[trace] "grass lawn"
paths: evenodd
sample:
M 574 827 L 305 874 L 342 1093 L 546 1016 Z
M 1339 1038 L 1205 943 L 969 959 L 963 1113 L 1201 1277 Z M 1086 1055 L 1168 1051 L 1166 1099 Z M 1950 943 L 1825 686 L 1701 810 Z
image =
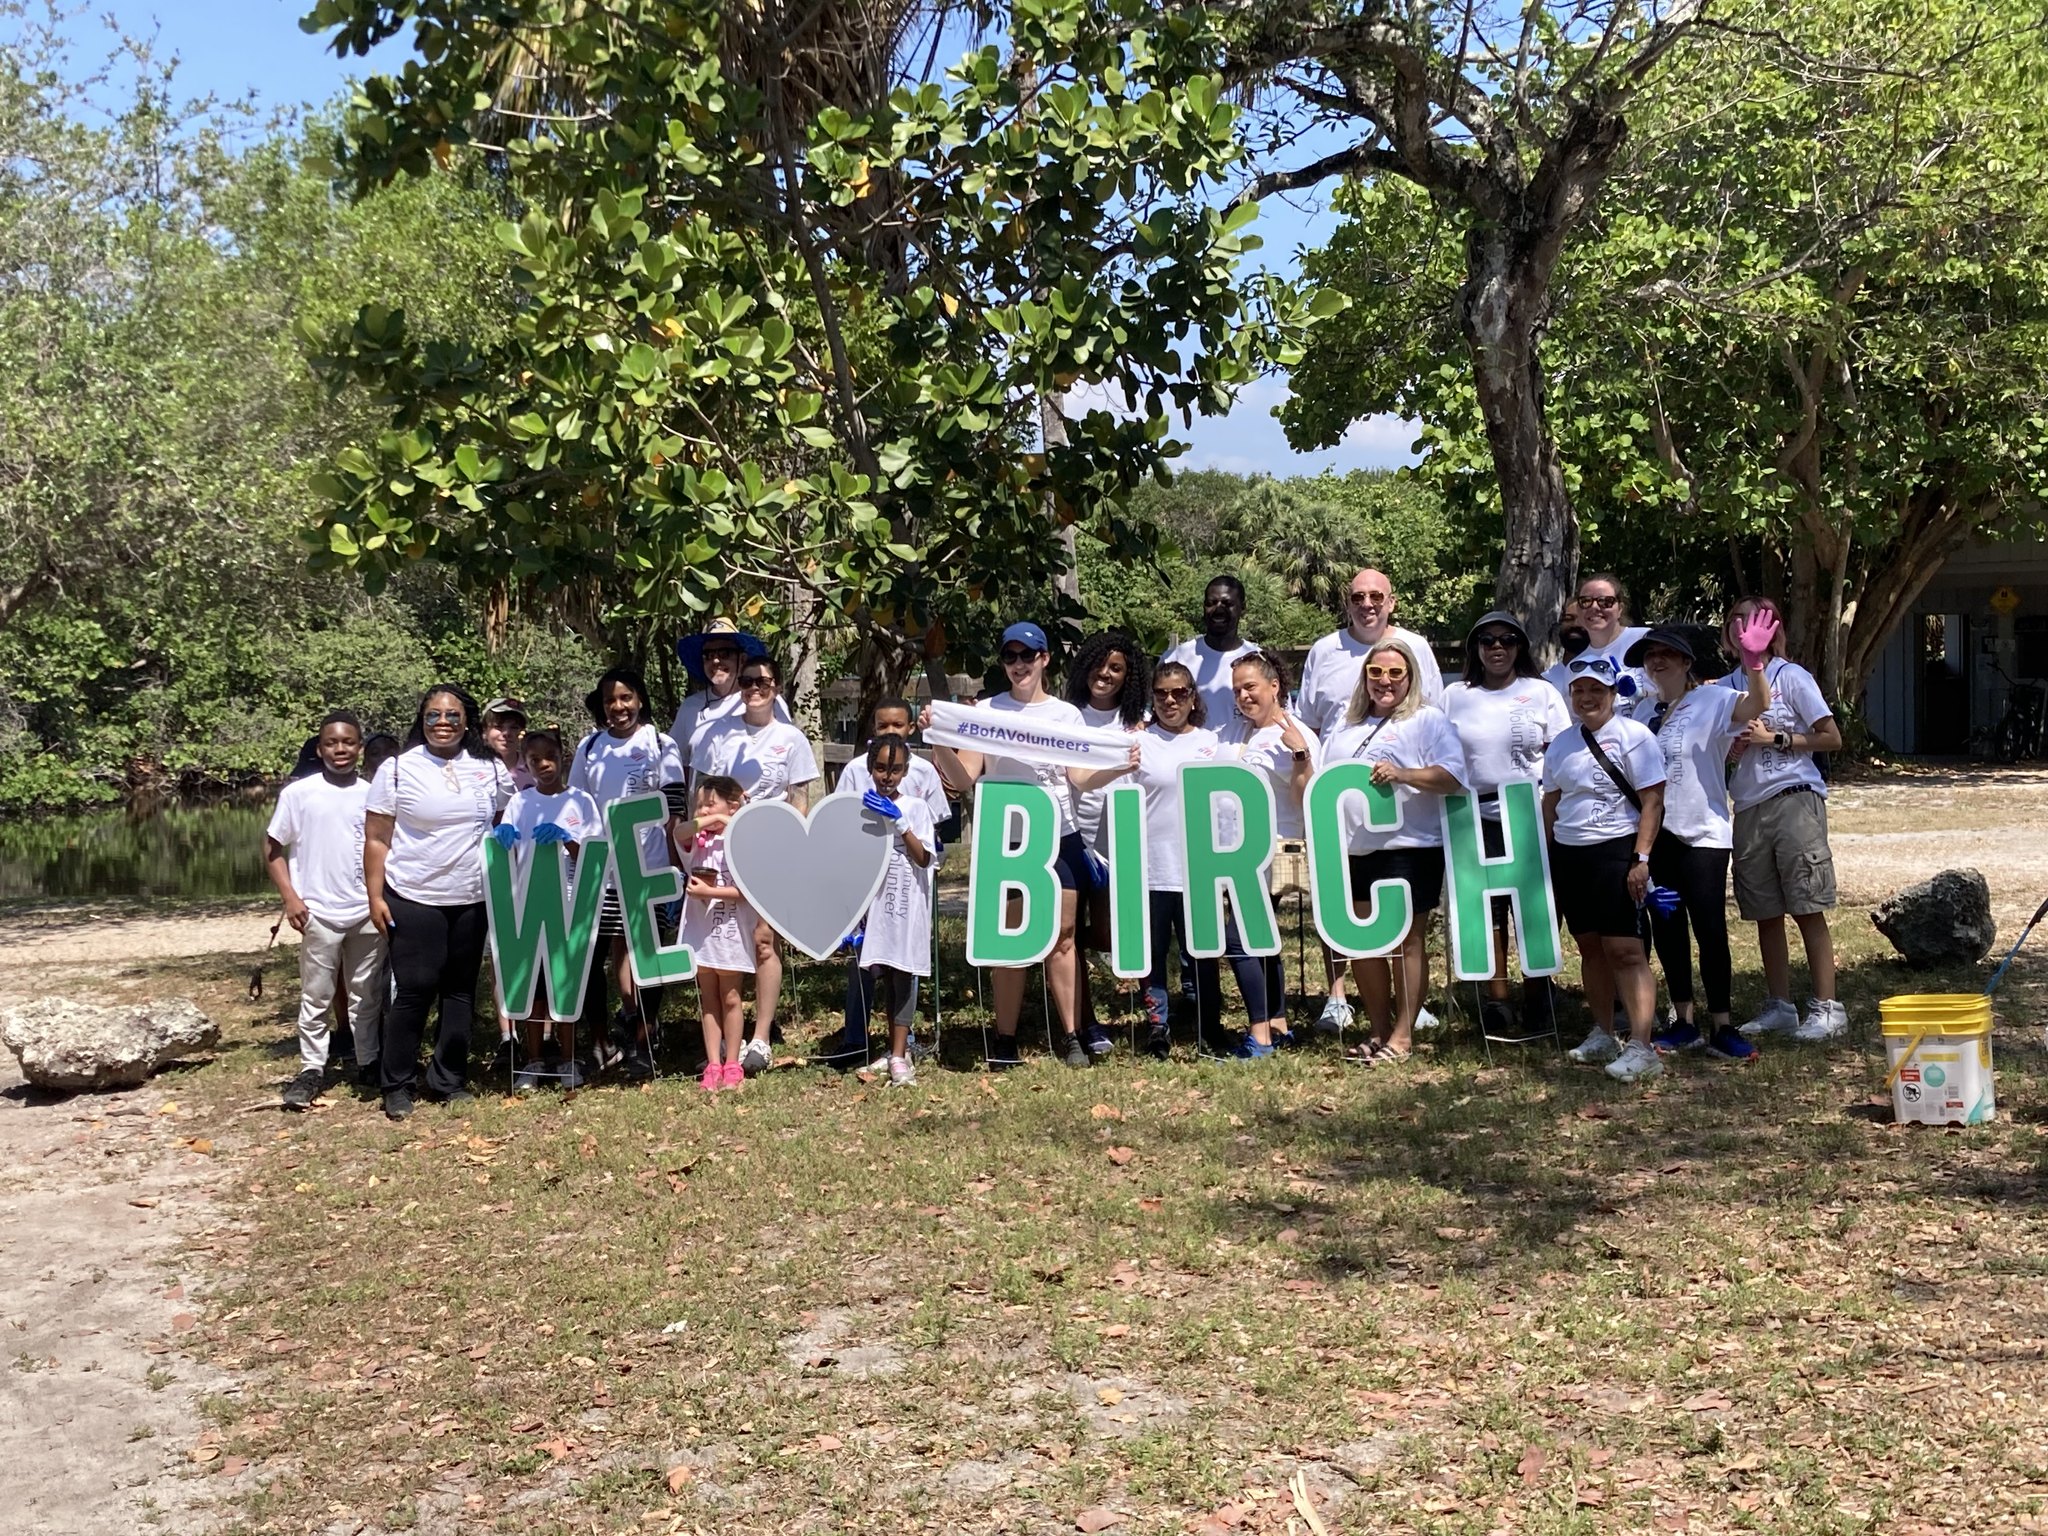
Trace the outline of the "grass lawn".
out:
M 1983 968 L 1915 978 L 1886 960 L 1862 910 L 1837 919 L 1856 1039 L 1831 1051 L 1784 1046 L 1741 1068 L 1690 1059 L 1634 1091 L 1531 1045 L 1484 1057 L 1460 1029 L 1403 1068 L 1347 1068 L 1327 1045 L 1258 1065 L 1131 1059 L 1073 1072 L 1039 1055 L 1010 1076 L 929 1067 L 911 1090 L 795 1066 L 709 1100 L 687 1079 L 421 1111 L 400 1127 L 344 1093 L 302 1118 L 236 1112 L 276 1096 L 295 990 L 277 974 L 262 1005 L 240 999 L 248 957 L 164 964 L 147 979 L 216 1008 L 229 1048 L 178 1088 L 231 1166 L 239 1236 L 218 1250 L 195 1348 L 247 1382 L 212 1405 L 224 1459 L 247 1459 L 237 1517 L 252 1532 L 428 1531 L 1807 1532 L 2048 1530 L 2048 1223 L 2043 1214 L 2044 1057 L 2029 1000 L 2048 967 L 2018 967 L 2001 994 L 1999 1121 L 1966 1134 L 1894 1127 L 1881 1106 L 1875 1000 L 1891 991 L 1981 988 Z M 794 1047 L 837 1024 L 838 970 L 799 972 Z M 1753 943 L 1738 953 L 1737 1017 L 1760 997 Z M 953 973 L 948 1029 L 976 1016 Z

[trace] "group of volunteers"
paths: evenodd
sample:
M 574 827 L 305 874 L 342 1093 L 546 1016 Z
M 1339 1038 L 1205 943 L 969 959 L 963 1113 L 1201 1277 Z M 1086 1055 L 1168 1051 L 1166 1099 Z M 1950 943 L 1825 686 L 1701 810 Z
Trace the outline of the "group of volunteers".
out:
M 872 709 L 865 746 L 837 779 L 891 836 L 885 877 L 850 950 L 844 1027 L 817 1053 L 830 1062 L 866 1062 L 873 1016 L 884 1018 L 889 1081 L 913 1082 L 918 987 L 931 972 L 934 877 L 977 779 L 1033 782 L 1050 790 L 1058 817 L 1059 927 L 1041 975 L 1062 1058 L 1079 1067 L 1114 1048 L 1095 1010 L 1084 951 L 1108 948 L 1107 788 L 1136 783 L 1147 820 L 1152 969 L 1142 992 L 1148 1051 L 1163 1058 L 1171 1046 L 1172 964 L 1205 1049 L 1254 1060 L 1294 1043 L 1280 957 L 1247 954 L 1234 919 L 1225 922 L 1222 962 L 1187 955 L 1179 832 L 1183 765 L 1232 760 L 1263 774 L 1274 792 L 1276 841 L 1267 875 L 1276 898 L 1308 890 L 1303 794 L 1319 766 L 1360 760 L 1403 807 L 1397 829 L 1371 827 L 1354 801 L 1344 808 L 1352 902 L 1367 907 L 1375 881 L 1406 880 L 1418 919 L 1392 956 L 1322 963 L 1328 992 L 1316 1027 L 1341 1033 L 1361 1003 L 1370 1025 L 1348 1055 L 1365 1066 L 1407 1059 L 1428 989 L 1427 924 L 1445 885 L 1441 797 L 1475 795 L 1487 855 L 1502 857 L 1500 786 L 1538 780 L 1554 890 L 1580 959 L 1592 1031 L 1568 1056 L 1628 1083 L 1661 1072 L 1660 1053 L 1698 1049 L 1739 1061 L 1767 1034 L 1821 1042 L 1844 1032 L 1827 917 L 1835 898 L 1820 756 L 1841 746 L 1833 716 L 1811 674 L 1785 656 L 1782 617 L 1769 598 L 1736 603 L 1722 627 L 1633 624 L 1622 584 L 1606 572 L 1585 577 L 1551 632 L 1563 659 L 1542 671 L 1528 627 L 1509 612 L 1487 612 L 1464 638 L 1459 675 L 1447 683 L 1427 640 L 1393 622 L 1399 601 L 1386 575 L 1368 568 L 1349 583 L 1346 623 L 1310 647 L 1293 691 L 1284 658 L 1244 638 L 1245 587 L 1223 574 L 1205 588 L 1199 634 L 1156 659 L 1116 632 L 1085 638 L 1055 693 L 1047 634 L 1028 620 L 1005 629 L 997 659 L 1006 686 L 977 702 L 1029 725 L 1128 731 L 1133 750 L 1120 766 L 1073 768 L 936 744 L 925 758 L 909 742 L 931 719 L 893 698 Z M 411 1113 L 416 1090 L 447 1102 L 466 1098 L 476 989 L 487 942 L 480 841 L 486 832 L 511 852 L 553 841 L 574 853 L 618 799 L 659 790 L 667 819 L 641 829 L 643 863 L 680 869 L 686 895 L 663 919 L 696 953 L 707 1090 L 731 1089 L 770 1065 L 783 977 L 780 940 L 733 883 L 723 832 L 743 804 L 772 799 L 807 809 L 820 764 L 783 701 L 781 668 L 761 641 L 722 621 L 676 646 L 695 687 L 663 732 L 640 674 L 615 666 L 587 698 L 593 726 L 578 740 L 530 724 L 517 698 L 478 704 L 452 683 L 428 690 L 405 742 L 364 737 L 352 716 L 329 715 L 271 819 L 265 857 L 302 946 L 301 1067 L 284 1102 L 302 1109 L 323 1090 L 335 1041 L 329 1017 L 345 1008 L 359 1080 L 395 1120 Z M 599 921 L 609 963 L 593 967 L 579 1024 L 501 1018 L 497 1070 L 520 1087 L 579 1086 L 600 1070 L 649 1078 L 660 996 L 635 988 L 617 889 L 609 875 Z M 1509 984 L 1506 902 L 1499 903 L 1495 978 L 1483 984 L 1482 1027 L 1496 1035 L 1555 1018 L 1548 978 Z M 1756 1017 L 1734 1026 L 1726 900 L 1731 864 L 1738 912 L 1758 927 L 1768 998 Z M 1015 1066 L 1031 968 L 994 967 L 987 1065 Z M 1813 991 L 1803 1013 L 1792 1003 L 1787 918 L 1800 929 Z M 1241 1031 L 1222 1027 L 1221 963 L 1228 962 L 1245 1012 Z M 1671 1013 L 1658 1021 L 1651 951 L 1663 969 Z M 417 1057 L 433 1010 L 440 1022 L 421 1085 Z M 1706 1014 L 1694 996 L 1695 945 Z

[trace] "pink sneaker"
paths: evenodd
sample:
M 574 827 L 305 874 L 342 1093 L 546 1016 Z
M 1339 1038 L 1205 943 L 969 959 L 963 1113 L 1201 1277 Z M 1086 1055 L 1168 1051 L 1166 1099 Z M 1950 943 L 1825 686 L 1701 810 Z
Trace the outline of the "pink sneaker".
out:
M 717 1091 L 723 1084 L 722 1068 L 719 1062 L 712 1061 L 707 1063 L 700 1077 L 700 1088 L 707 1092 Z
M 739 1061 L 723 1063 L 721 1070 L 721 1078 L 719 1086 L 724 1089 L 740 1089 L 745 1079 L 744 1068 Z

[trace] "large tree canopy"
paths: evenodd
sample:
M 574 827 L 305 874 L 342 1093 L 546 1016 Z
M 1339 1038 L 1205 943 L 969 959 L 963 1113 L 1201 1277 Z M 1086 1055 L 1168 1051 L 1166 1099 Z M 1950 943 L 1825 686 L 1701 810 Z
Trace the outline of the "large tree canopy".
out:
M 2048 436 L 2048 133 L 2039 107 L 2048 78 L 2040 15 L 2016 4 L 1895 8 L 1817 0 L 1780 10 L 1774 30 L 1712 51 L 1641 101 L 1598 212 L 1558 270 L 1556 311 L 1541 348 L 1564 482 L 1606 558 L 1645 573 L 1672 571 L 1671 601 L 1713 601 L 1713 588 L 1767 587 L 1787 598 L 1797 646 L 1845 703 L 1854 701 L 1882 643 L 1947 555 L 1975 529 L 2038 517 Z M 1428 474 L 1467 506 L 1490 506 L 1494 491 L 1486 422 L 1460 353 L 1456 308 L 1466 219 L 1385 177 L 1344 193 L 1345 224 L 1306 270 L 1354 299 L 1352 310 L 1321 332 L 1296 377 L 1288 427 L 1300 441 L 1326 441 L 1359 415 L 1393 408 L 1423 420 Z
M 815 9 L 767 4 L 738 17 L 710 0 L 624 0 L 602 7 L 547 0 L 322 0 L 311 17 L 345 51 L 411 28 L 419 57 L 358 93 L 344 155 L 359 190 L 485 152 L 502 174 L 522 302 L 511 331 L 483 346 L 451 339 L 390 305 L 370 305 L 326 350 L 329 377 L 365 384 L 390 406 L 388 429 L 334 461 L 316 564 L 358 568 L 373 585 L 415 559 L 447 560 L 474 582 L 535 591 L 586 611 L 680 618 L 733 604 L 847 615 L 905 659 L 932 629 L 973 622 L 975 600 L 1000 594 L 1044 612 L 1067 552 L 1044 516 L 1084 527 L 1118 559 L 1144 553 L 1144 530 L 1120 512 L 1130 493 L 1170 461 L 1170 415 L 1226 410 L 1238 385 L 1297 358 L 1310 310 L 1284 283 L 1239 275 L 1255 208 L 1222 209 L 1239 114 L 1220 89 L 1221 40 L 1206 19 L 1127 0 L 1048 0 L 1014 9 L 1005 46 L 978 47 L 944 76 L 860 97 L 861 81 L 816 82 Z M 485 141 L 507 49 L 536 34 L 578 70 L 577 103 L 541 101 L 518 136 Z M 1039 406 L 1078 388 L 1136 406 L 1040 430 Z

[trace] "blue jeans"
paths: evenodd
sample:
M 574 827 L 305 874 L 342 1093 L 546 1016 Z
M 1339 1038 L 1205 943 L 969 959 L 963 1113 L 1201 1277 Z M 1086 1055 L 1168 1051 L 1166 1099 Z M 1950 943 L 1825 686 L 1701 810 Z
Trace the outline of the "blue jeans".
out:
M 1184 953 L 1187 935 L 1182 892 L 1154 890 L 1148 893 L 1153 967 L 1145 981 L 1144 994 L 1147 1021 L 1157 1025 L 1166 1022 L 1168 1000 L 1167 965 L 1175 934 Z M 1225 919 L 1225 956 L 1230 962 L 1251 1019 L 1265 1020 L 1268 999 L 1281 997 L 1279 957 L 1253 957 L 1246 954 L 1233 919 Z M 1192 960 L 1198 1023 L 1205 1037 L 1218 1026 L 1221 1014 L 1220 967 L 1217 958 Z

